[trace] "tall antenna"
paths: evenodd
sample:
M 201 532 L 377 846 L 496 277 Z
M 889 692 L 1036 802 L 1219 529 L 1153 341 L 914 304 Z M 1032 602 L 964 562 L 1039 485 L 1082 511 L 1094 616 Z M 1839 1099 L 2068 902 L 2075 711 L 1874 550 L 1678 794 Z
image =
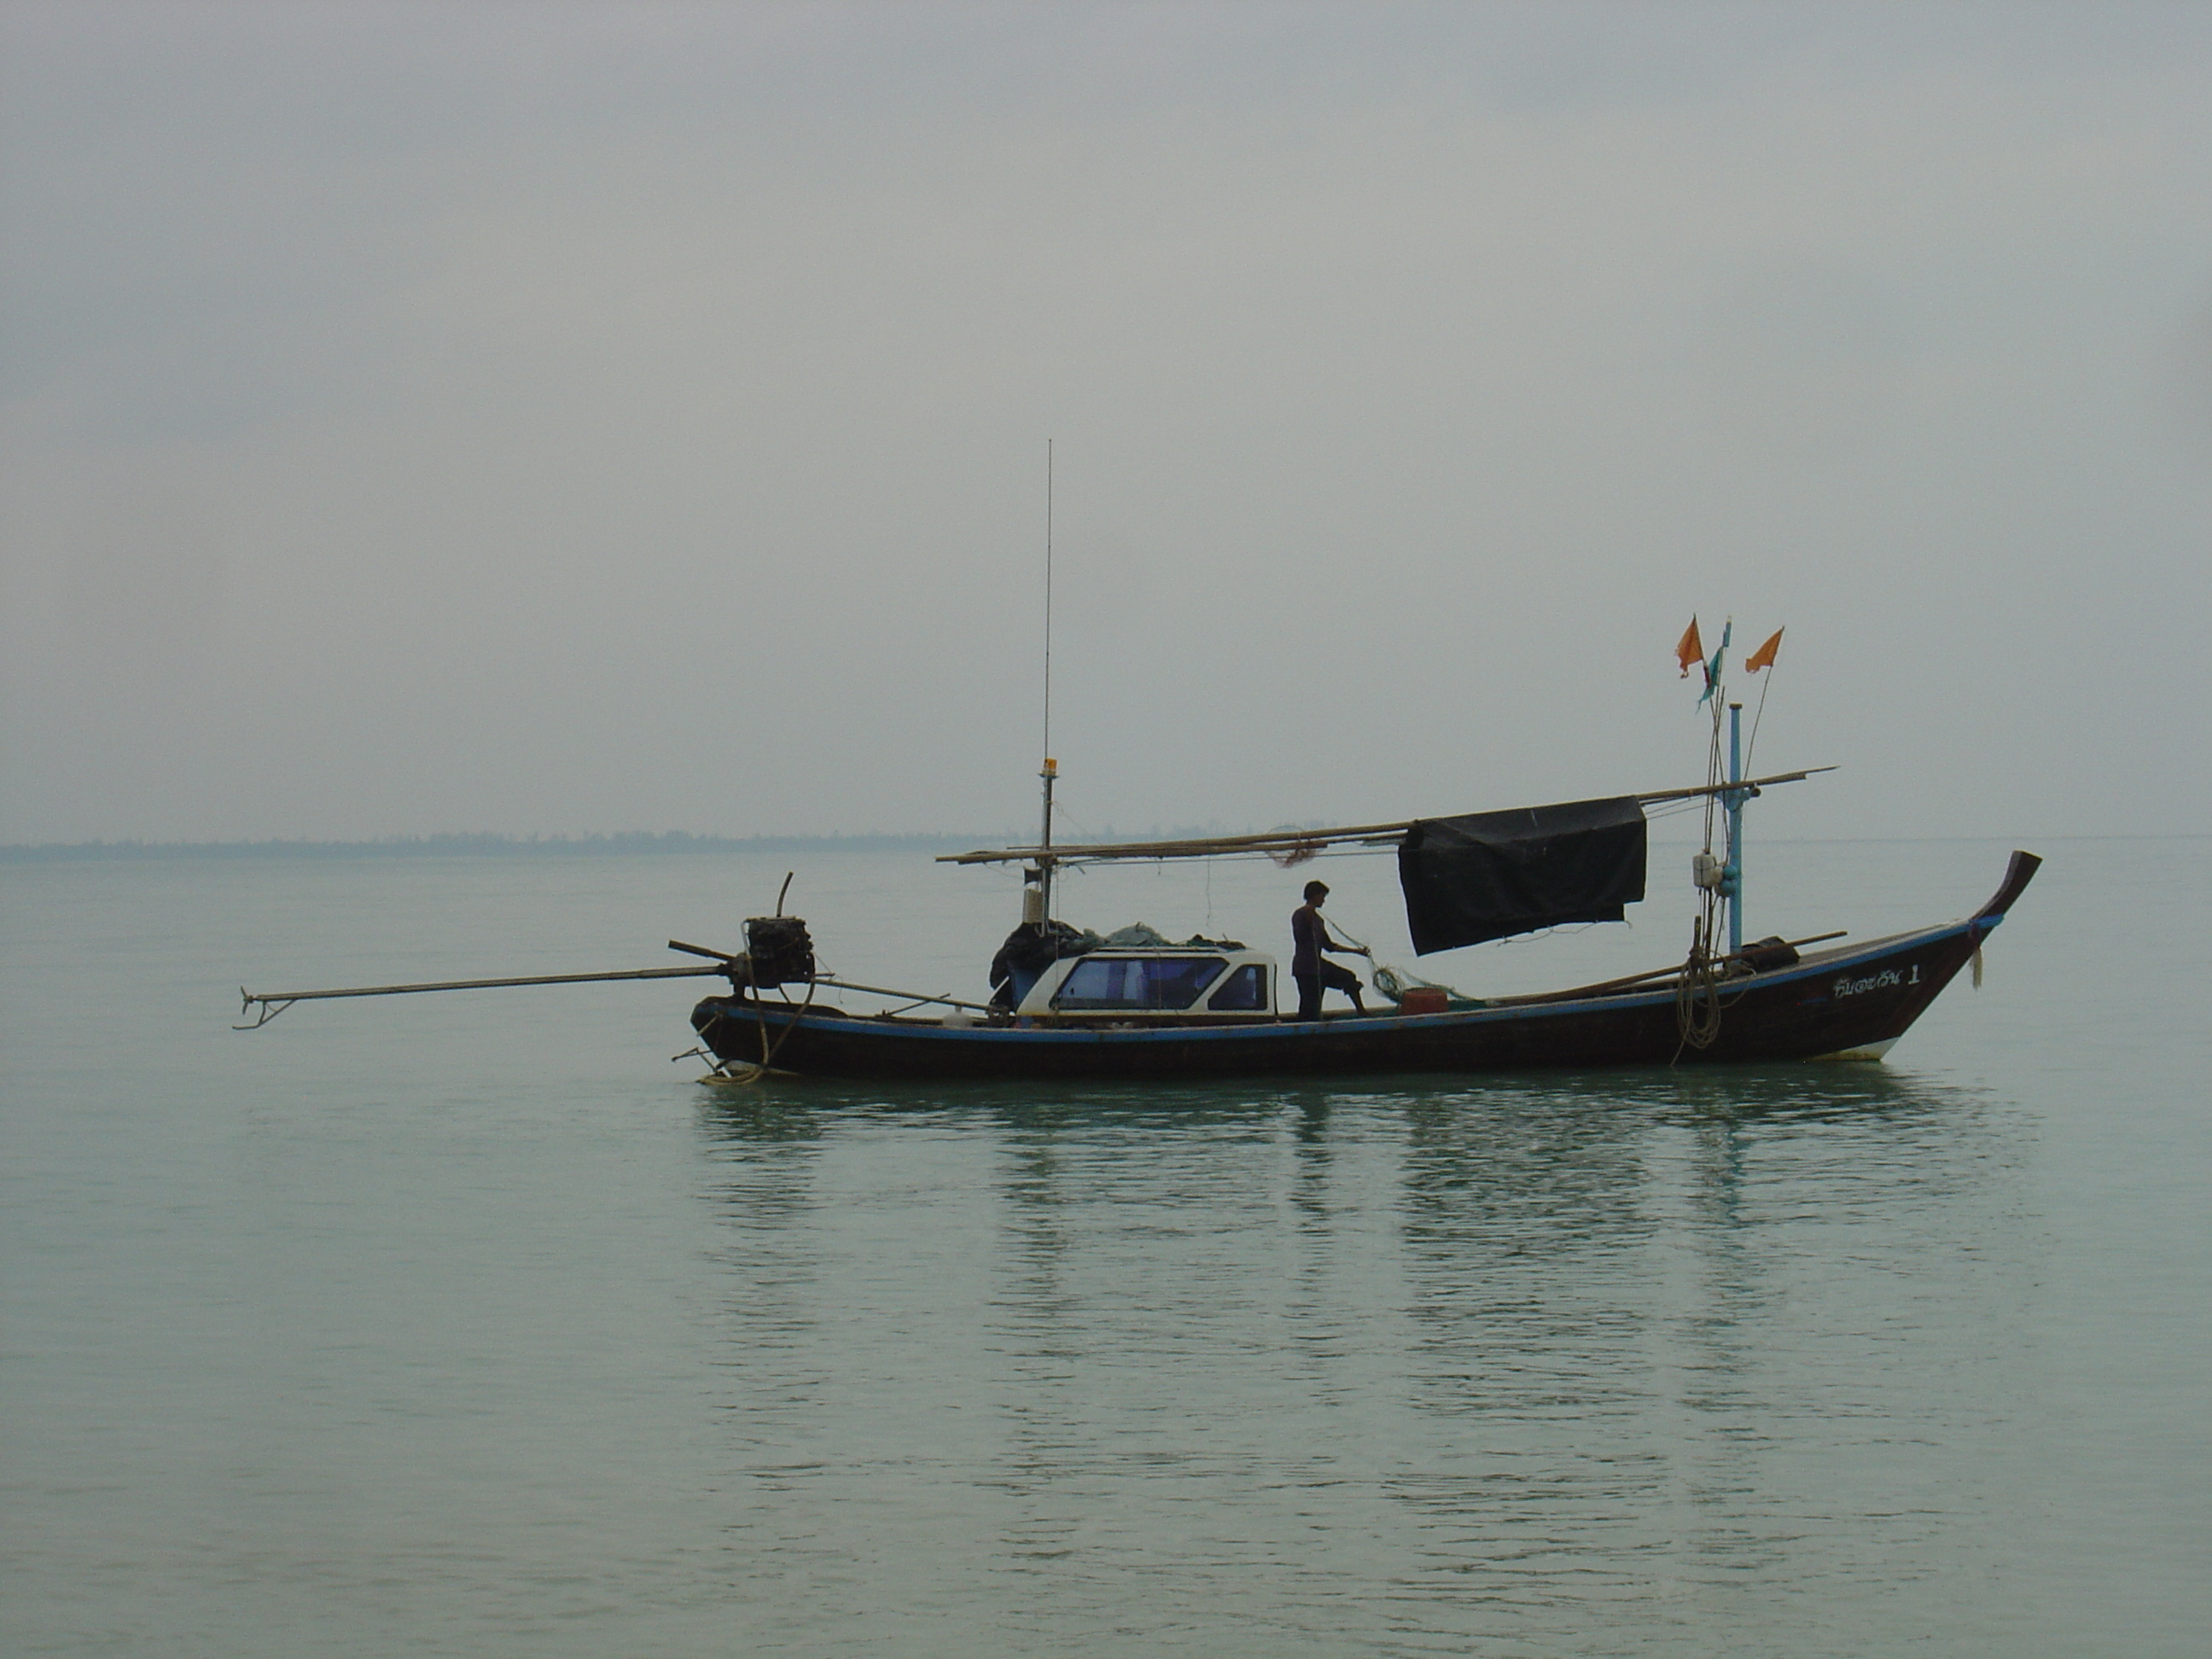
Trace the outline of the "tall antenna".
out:
M 1047 510 L 1043 623 L 1042 752 L 1050 765 L 1051 664 L 1052 638 L 1054 440 L 1048 438 Z

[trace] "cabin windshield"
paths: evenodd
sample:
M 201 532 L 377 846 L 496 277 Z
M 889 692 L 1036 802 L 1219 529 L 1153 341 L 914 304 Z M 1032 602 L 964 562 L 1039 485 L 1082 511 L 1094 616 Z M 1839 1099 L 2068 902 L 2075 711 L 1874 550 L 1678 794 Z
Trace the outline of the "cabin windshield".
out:
M 1236 969 L 1207 1001 L 1209 1009 L 1224 1012 L 1265 1012 L 1270 1006 L 1267 998 L 1265 968 L 1256 963 L 1249 963 Z
M 1052 1002 L 1060 1011 L 1178 1011 L 1189 1009 L 1228 967 L 1224 960 L 1216 957 L 1189 958 L 1091 957 L 1084 957 L 1071 971 Z

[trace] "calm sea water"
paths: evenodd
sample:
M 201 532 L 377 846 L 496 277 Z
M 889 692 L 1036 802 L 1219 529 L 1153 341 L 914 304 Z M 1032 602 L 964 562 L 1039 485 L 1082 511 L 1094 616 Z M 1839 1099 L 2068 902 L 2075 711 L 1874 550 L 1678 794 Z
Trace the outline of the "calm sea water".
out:
M 2066 841 L 1989 950 L 1986 987 L 1952 988 L 1886 1065 L 1135 1091 L 699 1085 L 683 981 L 301 1006 L 257 1035 L 229 1031 L 240 981 L 256 989 L 664 964 L 665 937 L 736 943 L 742 916 L 770 908 L 785 865 L 737 856 L 4 866 L 3 1358 L 0 1647 L 9 1654 L 210 1656 L 896 1654 L 2197 1655 L 2212 1623 L 2212 1178 L 2209 842 Z M 827 853 L 798 863 L 791 902 L 847 976 L 972 994 L 1014 903 L 1008 882 L 908 857 Z M 1998 879 L 2003 846 L 1959 842 L 1758 848 L 1755 931 L 1875 933 L 1971 911 Z M 1099 874 L 1070 884 L 1073 918 L 1278 939 L 1303 875 L 1264 866 Z M 1662 898 L 1638 926 L 1461 955 L 1436 970 L 1472 991 L 1531 988 L 1678 957 L 1681 907 Z M 1407 962 L 1387 862 L 1328 865 L 1340 923 Z

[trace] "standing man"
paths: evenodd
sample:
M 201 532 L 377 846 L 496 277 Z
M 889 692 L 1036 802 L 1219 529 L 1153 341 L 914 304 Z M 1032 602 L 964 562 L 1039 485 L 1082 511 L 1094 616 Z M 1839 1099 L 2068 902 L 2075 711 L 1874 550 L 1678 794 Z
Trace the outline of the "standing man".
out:
M 1334 942 L 1319 912 L 1330 889 L 1320 880 L 1312 880 L 1304 887 L 1304 904 L 1292 913 L 1291 921 L 1294 945 L 1291 972 L 1299 991 L 1299 1020 L 1318 1019 L 1324 990 L 1334 988 L 1348 994 L 1357 1012 L 1364 1012 L 1361 982 L 1352 971 L 1325 960 L 1322 952 L 1370 955 L 1364 947 Z

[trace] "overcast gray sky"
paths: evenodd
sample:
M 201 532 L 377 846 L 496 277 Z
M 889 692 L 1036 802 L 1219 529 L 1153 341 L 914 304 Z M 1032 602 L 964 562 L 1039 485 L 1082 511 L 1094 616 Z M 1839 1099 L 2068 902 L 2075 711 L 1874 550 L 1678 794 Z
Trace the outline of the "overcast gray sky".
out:
M 1054 744 L 1073 826 L 1361 821 L 1695 782 L 1703 745 L 1670 650 L 1692 611 L 1747 644 L 1788 626 L 1757 763 L 1845 768 L 1771 799 L 1765 834 L 2199 832 L 2212 817 L 2205 754 L 2212 517 L 2212 7 L 2099 5 L 100 5 L 4 7 L 0 842 L 684 830 L 723 834 L 991 829 L 1029 821 L 1037 765 L 1046 440 L 1057 443 Z

